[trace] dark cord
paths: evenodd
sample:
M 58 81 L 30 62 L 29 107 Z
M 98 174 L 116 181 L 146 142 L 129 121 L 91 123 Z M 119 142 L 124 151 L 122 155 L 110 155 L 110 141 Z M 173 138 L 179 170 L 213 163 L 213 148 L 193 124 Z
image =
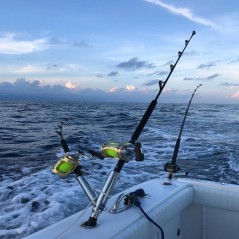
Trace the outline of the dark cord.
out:
M 164 239 L 164 232 L 162 228 L 151 218 L 149 216 L 143 209 L 141 206 L 141 204 L 138 198 L 136 197 L 138 196 L 133 196 L 133 201 L 135 205 L 139 208 L 146 218 L 156 226 L 161 232 L 161 239 Z

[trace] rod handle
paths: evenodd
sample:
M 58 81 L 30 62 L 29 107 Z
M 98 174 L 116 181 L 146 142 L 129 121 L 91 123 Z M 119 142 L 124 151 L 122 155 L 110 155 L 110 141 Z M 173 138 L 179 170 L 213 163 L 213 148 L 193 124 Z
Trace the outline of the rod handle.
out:
M 138 125 L 136 129 L 131 138 L 130 143 L 134 144 L 137 140 L 144 128 L 152 113 L 154 109 L 157 104 L 157 100 L 153 100 L 148 107 L 146 111 Z

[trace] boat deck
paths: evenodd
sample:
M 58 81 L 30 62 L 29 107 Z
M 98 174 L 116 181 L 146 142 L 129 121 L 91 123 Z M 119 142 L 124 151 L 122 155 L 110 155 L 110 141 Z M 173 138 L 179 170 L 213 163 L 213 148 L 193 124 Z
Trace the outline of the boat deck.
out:
M 135 186 L 123 192 L 128 193 L 142 187 L 149 197 L 140 199 L 142 208 L 148 213 L 150 217 L 158 223 L 163 228 L 165 235 L 165 239 L 173 239 L 177 238 L 190 239 L 199 239 L 203 238 L 218 239 L 228 238 L 233 239 L 238 239 L 239 231 L 239 187 L 235 185 L 223 185 L 218 183 L 185 179 L 174 179 L 169 181 L 168 179 L 154 179 Z M 35 233 L 24 239 L 37 239 L 41 238 L 56 239 L 95 239 L 102 238 L 106 239 L 110 238 L 113 239 L 131 238 L 152 239 L 161 238 L 160 230 L 147 220 L 139 209 L 135 206 L 117 214 L 111 214 L 108 209 L 112 208 L 118 194 L 108 200 L 107 209 L 99 217 L 97 226 L 93 229 L 85 228 L 80 225 L 84 222 L 87 221 L 91 213 L 91 208 L 88 208 L 82 216 L 82 212 L 77 213 L 53 225 Z

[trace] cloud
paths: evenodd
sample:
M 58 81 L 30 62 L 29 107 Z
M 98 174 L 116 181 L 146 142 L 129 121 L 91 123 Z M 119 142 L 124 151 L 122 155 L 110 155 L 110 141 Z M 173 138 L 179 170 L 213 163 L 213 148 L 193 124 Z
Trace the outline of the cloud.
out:
M 113 87 L 111 88 L 106 92 L 113 93 L 118 92 L 122 90 L 122 88 L 117 87 Z
M 220 76 L 221 75 L 217 73 L 215 74 L 214 74 L 204 78 L 197 78 L 189 77 L 185 77 L 184 80 L 188 81 L 192 81 L 190 80 L 195 81 L 203 81 L 212 80 Z
M 205 68 L 209 69 L 214 66 L 216 66 L 215 62 L 209 62 L 205 64 L 200 64 L 198 67 L 198 69 L 202 69 Z
M 103 78 L 103 75 L 101 74 L 97 74 L 96 77 L 101 78 Z
M 126 90 L 129 91 L 133 91 L 137 88 L 133 85 L 126 85 Z
M 48 64 L 47 66 L 47 70 L 50 70 L 48 71 L 59 69 L 60 65 L 55 63 L 56 64 Z
M 35 99 L 33 100 L 39 99 L 37 100 L 48 99 L 52 99 L 56 98 L 61 99 L 65 96 L 68 96 L 70 90 L 65 87 L 60 85 L 56 85 L 52 86 L 44 84 L 44 82 L 35 80 L 36 81 L 28 81 L 23 78 L 19 78 L 21 79 L 17 79 L 14 83 L 4 82 L 0 83 L 0 99 L 3 100 L 12 100 L 10 99 L 19 100 L 30 100 Z
M 113 77 L 119 74 L 117 71 L 113 71 L 109 73 L 108 72 L 107 76 Z
M 155 4 L 164 8 L 170 12 L 171 13 L 177 15 L 182 16 L 193 22 L 199 23 L 199 24 L 207 26 L 214 28 L 216 28 L 218 27 L 215 23 L 208 19 L 201 17 L 195 15 L 190 9 L 186 8 L 176 7 L 172 5 L 164 3 L 160 0 L 146 0 L 144 1 L 149 2 Z
M 220 76 L 221 75 L 217 73 L 215 74 L 214 74 L 210 76 L 209 76 L 204 80 L 212 80 Z
M 166 71 L 160 70 L 162 71 L 156 71 L 148 75 L 159 75 L 160 76 L 165 75 L 170 72 Z
M 127 85 L 124 87 L 113 87 L 106 91 L 109 93 L 113 93 L 126 92 L 135 91 L 136 89 L 137 88 L 133 85 Z
M 160 66 L 164 66 L 162 67 L 166 66 L 171 66 L 169 65 L 174 64 L 174 61 L 172 60 L 168 61 L 164 64 Z
M 120 68 L 128 70 L 135 70 L 143 68 L 153 68 L 156 66 L 152 63 L 148 63 L 148 61 L 141 61 L 136 57 L 135 57 L 125 62 L 122 62 L 117 65 L 118 68 Z
M 28 54 L 33 52 L 45 50 L 48 46 L 47 44 L 47 40 L 44 38 L 34 40 L 30 41 L 17 40 L 15 34 L 11 33 L 9 33 L 0 37 L 0 54 L 18 55 L 21 54 Z
M 234 98 L 239 99 L 239 91 L 235 92 L 232 96 Z
M 66 40 L 57 38 L 51 38 L 48 43 L 52 45 L 62 45 L 67 43 Z
M 83 40 L 73 43 L 73 47 L 84 48 L 88 48 L 92 46 L 87 42 L 88 41 Z
M 235 87 L 239 86 L 239 83 L 223 82 L 221 85 L 231 87 Z
M 143 86 L 150 86 L 158 84 L 159 80 L 155 79 L 156 80 L 151 80 L 146 82 L 146 83 L 143 84 Z
M 73 83 L 70 81 L 66 83 L 65 86 L 67 88 L 71 89 L 75 89 L 76 88 L 78 84 Z

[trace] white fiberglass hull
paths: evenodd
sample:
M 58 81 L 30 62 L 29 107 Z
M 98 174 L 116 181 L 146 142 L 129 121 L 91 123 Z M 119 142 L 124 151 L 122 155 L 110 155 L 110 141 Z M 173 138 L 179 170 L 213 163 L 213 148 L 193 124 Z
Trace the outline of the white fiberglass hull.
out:
M 146 193 L 150 195 L 149 197 L 140 199 L 141 205 L 148 215 L 163 228 L 165 239 L 205 239 L 203 238 L 212 239 L 239 239 L 239 187 L 236 185 L 224 184 L 180 178 L 182 179 L 154 179 L 135 186 L 123 192 L 128 193 L 140 188 L 143 188 Z M 131 239 L 152 239 L 161 238 L 161 234 L 159 229 L 145 218 L 141 211 L 135 206 L 117 214 L 111 214 L 108 209 L 112 208 L 117 196 L 116 194 L 107 202 L 107 209 L 99 216 L 97 228 L 87 229 L 81 226 L 81 223 L 87 221 L 91 213 L 91 208 L 87 209 L 84 214 L 80 212 L 57 223 L 33 234 L 24 239 L 40 239 L 44 238 L 51 239 L 111 239 L 115 238 L 120 239 L 124 238 Z

